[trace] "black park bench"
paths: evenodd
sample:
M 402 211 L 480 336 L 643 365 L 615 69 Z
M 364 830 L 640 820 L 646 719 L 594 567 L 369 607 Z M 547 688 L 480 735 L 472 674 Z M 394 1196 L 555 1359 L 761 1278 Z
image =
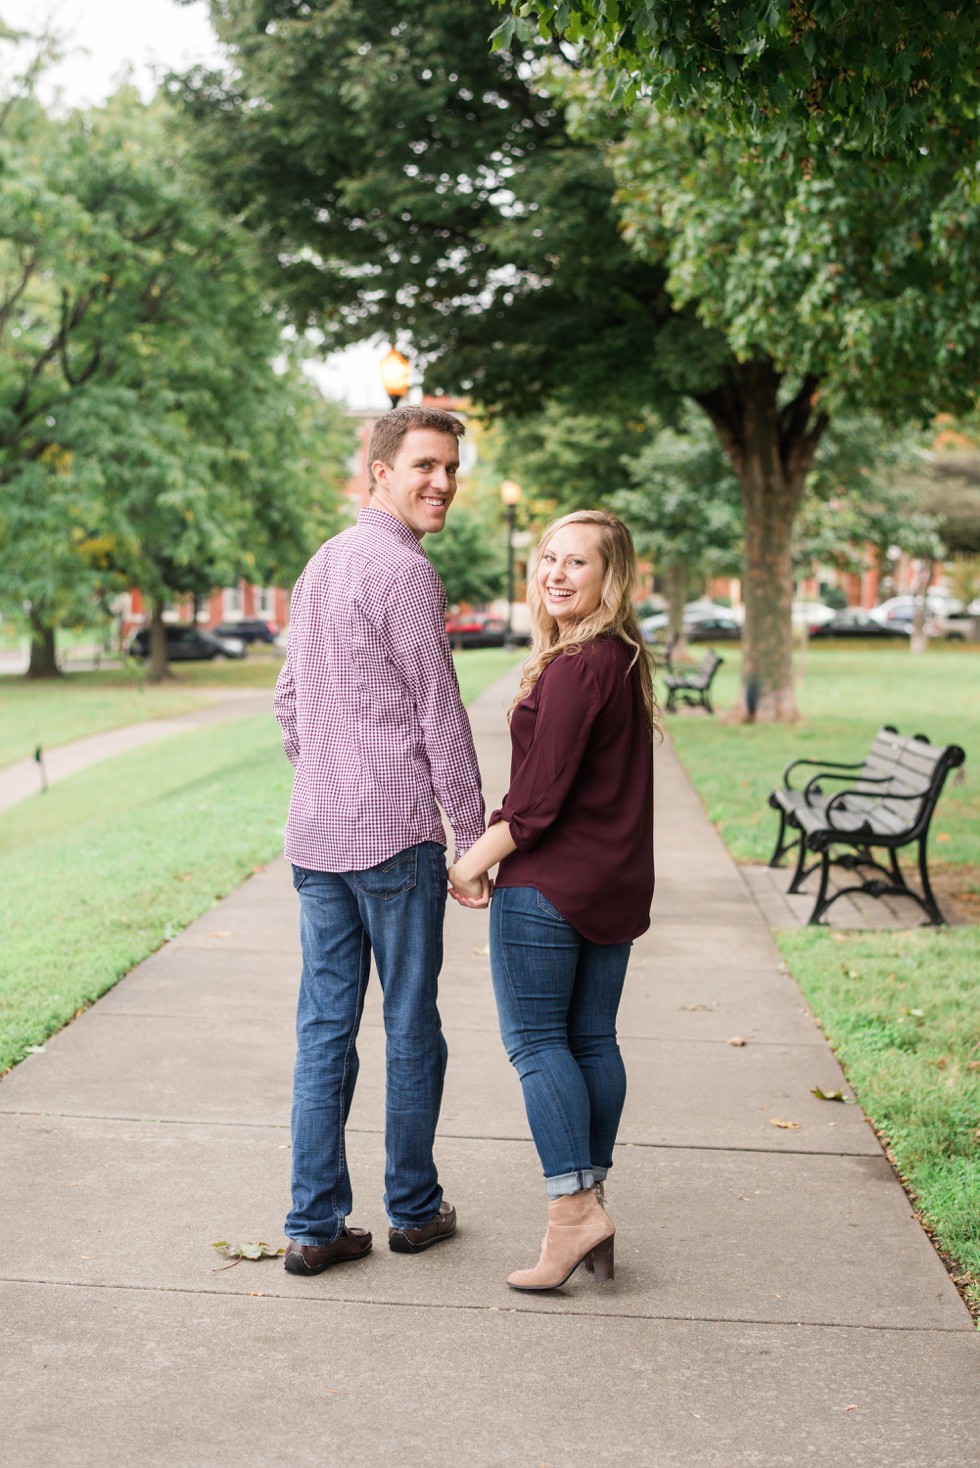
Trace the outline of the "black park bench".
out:
M 786 852 L 796 847 L 798 861 L 787 892 L 796 893 L 805 879 L 820 866 L 820 886 L 808 923 L 820 925 L 827 910 L 838 897 L 858 890 L 874 897 L 891 895 L 911 897 L 925 912 L 930 926 L 946 924 L 930 885 L 927 863 L 927 841 L 931 817 L 950 771 L 964 765 L 965 753 L 958 745 L 933 746 L 923 734 L 904 738 L 887 725 L 879 730 L 864 760 L 851 764 L 834 761 L 796 760 L 785 769 L 782 788 L 772 792 L 768 802 L 780 815 L 780 829 L 769 866 L 778 866 Z M 897 862 L 898 849 L 916 844 L 921 893 L 909 886 Z M 854 872 L 862 879 L 827 896 L 831 866 Z M 875 850 L 887 853 L 888 867 L 874 857 Z M 801 787 L 799 782 L 803 768 L 811 771 Z M 861 876 L 864 868 L 880 875 Z M 818 858 L 807 867 L 809 853 Z
M 666 712 L 676 711 L 678 699 L 691 706 L 702 706 L 709 713 L 714 713 L 710 699 L 710 689 L 714 677 L 723 660 L 714 650 L 708 649 L 697 668 L 686 672 L 674 671 L 665 675 L 664 684 L 668 691 Z

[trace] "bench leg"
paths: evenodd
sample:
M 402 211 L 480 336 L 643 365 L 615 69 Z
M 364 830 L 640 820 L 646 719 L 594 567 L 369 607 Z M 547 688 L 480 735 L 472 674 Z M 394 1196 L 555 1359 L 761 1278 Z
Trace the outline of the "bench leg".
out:
M 934 895 L 929 880 L 926 857 L 926 835 L 919 838 L 918 847 L 918 866 L 923 895 L 921 903 L 930 919 L 933 926 L 947 926 L 946 921 L 942 914 Z M 895 855 L 893 850 L 892 855 L 894 861 Z
M 779 868 L 785 855 L 795 847 L 802 844 L 802 838 L 798 834 L 789 840 L 785 839 L 788 824 L 786 812 L 780 807 L 775 807 L 779 810 L 780 824 L 773 853 L 766 865 L 770 868 Z M 799 870 L 799 862 L 797 868 L 797 875 Z M 796 873 L 793 878 L 796 880 Z
M 829 907 L 839 898 L 859 891 L 876 898 L 888 895 L 909 897 L 925 912 L 930 926 L 947 926 L 946 922 L 936 900 L 929 881 L 926 859 L 925 838 L 919 838 L 918 861 L 922 895 L 912 889 L 906 881 L 897 860 L 895 848 L 889 848 L 891 874 L 864 849 L 857 851 L 853 857 L 847 856 L 838 859 L 837 863 L 832 862 L 829 847 L 821 853 L 821 874 L 819 890 L 808 921 L 808 925 L 826 925 L 821 921 Z M 832 864 L 839 864 L 852 871 L 861 866 L 869 866 L 883 873 L 883 877 L 866 880 L 857 885 L 838 888 L 831 897 L 827 898 L 830 870 Z M 802 856 L 797 867 L 802 867 Z
M 805 864 L 807 853 L 806 844 L 801 833 L 798 849 L 796 865 L 790 884 L 787 889 L 787 895 L 797 894 L 803 883 L 816 867 L 816 863 L 807 868 Z
M 830 870 L 830 856 L 829 849 L 825 848 L 821 854 L 821 868 L 820 883 L 814 906 L 808 919 L 808 925 L 824 925 L 821 921 L 823 915 L 840 893 L 836 893 L 834 898 L 827 899 L 827 892 Z

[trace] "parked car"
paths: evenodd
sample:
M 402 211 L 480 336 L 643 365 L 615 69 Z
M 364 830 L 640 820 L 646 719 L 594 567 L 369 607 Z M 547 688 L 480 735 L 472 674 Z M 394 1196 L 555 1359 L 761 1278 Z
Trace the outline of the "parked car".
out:
M 456 648 L 477 648 L 500 647 L 504 645 L 507 633 L 507 625 L 504 619 L 483 614 L 469 613 L 451 616 L 446 619 L 446 631 L 452 646 Z
M 688 642 L 713 642 L 718 640 L 727 641 L 739 640 L 742 635 L 742 625 L 729 614 L 718 614 L 711 616 L 705 616 L 689 623 L 685 621 L 685 632 Z
M 211 660 L 220 657 L 239 659 L 246 657 L 248 647 L 240 638 L 220 637 L 193 626 L 173 625 L 169 624 L 165 627 L 167 660 L 173 662 Z M 150 629 L 145 627 L 137 630 L 129 640 L 126 651 L 131 657 L 148 658 L 150 654 Z
M 692 601 L 685 604 L 684 617 L 686 622 L 698 621 L 717 616 L 722 616 L 740 622 L 744 619 L 744 611 L 742 607 L 737 608 L 705 598 Z
M 929 636 L 951 641 L 976 641 L 980 633 L 980 617 L 964 611 L 947 611 L 927 619 L 924 630 Z
M 684 611 L 684 630 L 688 641 L 736 640 L 741 637 L 741 625 L 730 609 L 720 604 L 700 600 L 686 604 Z M 669 615 L 665 610 L 643 618 L 639 623 L 641 634 L 647 643 L 662 643 L 667 637 Z
M 798 630 L 804 626 L 811 632 L 817 627 L 822 625 L 833 618 L 835 614 L 835 609 L 821 602 L 801 601 L 793 601 L 792 606 L 792 625 Z
M 262 642 L 274 645 L 278 629 L 274 622 L 258 619 L 242 619 L 242 620 L 224 622 L 211 629 L 212 635 L 222 638 L 229 637 L 238 639 L 248 643 Z
M 638 624 L 642 636 L 645 642 L 650 643 L 662 642 L 666 638 L 669 619 L 667 611 L 661 611 L 649 615 L 641 619 Z
M 909 624 L 881 622 L 870 613 L 860 608 L 848 608 L 837 613 L 829 620 L 811 630 L 811 638 L 851 638 L 908 639 Z
M 903 594 L 888 599 L 872 610 L 871 615 L 878 621 L 887 625 L 904 625 L 910 629 L 914 616 L 916 598 L 909 594 Z M 943 595 L 930 591 L 926 596 L 925 614 L 927 620 L 952 612 L 959 612 L 961 604 Z

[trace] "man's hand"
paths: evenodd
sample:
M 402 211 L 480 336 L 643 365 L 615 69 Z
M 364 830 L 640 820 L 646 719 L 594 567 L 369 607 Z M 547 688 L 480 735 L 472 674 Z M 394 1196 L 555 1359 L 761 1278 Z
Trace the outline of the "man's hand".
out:
M 459 875 L 455 865 L 449 869 L 450 896 L 462 906 L 473 909 L 484 909 L 488 907 L 492 896 L 493 884 L 486 873 L 474 879 L 467 880 Z

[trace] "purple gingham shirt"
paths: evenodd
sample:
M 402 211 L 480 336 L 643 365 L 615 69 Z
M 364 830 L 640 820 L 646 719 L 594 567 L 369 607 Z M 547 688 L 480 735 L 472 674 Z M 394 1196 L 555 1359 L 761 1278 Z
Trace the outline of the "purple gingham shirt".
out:
M 287 657 L 275 691 L 275 712 L 295 777 L 285 836 L 285 855 L 293 864 L 312 870 L 343 872 L 367 869 L 424 840 L 446 844 L 436 799 L 448 814 L 460 856 L 485 830 L 479 769 L 444 627 L 446 600 L 443 584 L 409 527 L 383 510 L 362 507 L 356 525 L 327 542 L 309 561 L 293 592 Z

